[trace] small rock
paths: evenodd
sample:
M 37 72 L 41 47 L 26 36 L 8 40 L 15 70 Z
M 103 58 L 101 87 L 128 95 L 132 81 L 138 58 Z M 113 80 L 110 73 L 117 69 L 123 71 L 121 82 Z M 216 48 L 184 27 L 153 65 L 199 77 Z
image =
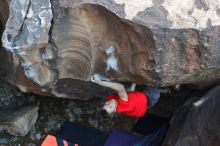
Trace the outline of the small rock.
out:
M 36 106 L 28 106 L 18 109 L 13 109 L 9 111 L 1 111 L 0 114 L 1 119 L 0 120 L 0 131 L 7 131 L 7 133 L 8 133 L 15 136 L 25 136 L 30 130 L 34 125 L 37 119 L 38 115 L 38 107 Z
M 36 100 L 34 96 L 33 95 L 29 97 L 29 102 L 34 103 Z
M 36 134 L 36 128 L 34 127 L 32 127 L 30 133 L 30 137 L 32 141 L 35 141 L 36 137 L 35 132 Z
M 41 135 L 42 134 L 38 133 L 37 132 L 36 137 L 39 141 L 41 139 Z
M 19 139 L 17 137 L 13 137 L 10 141 L 11 142 L 15 142 Z
M 74 117 L 71 117 L 70 116 L 69 121 L 74 122 L 75 120 L 75 118 Z
M 5 144 L 6 144 L 10 141 L 6 138 L 0 138 L 0 145 Z
M 68 103 L 68 108 L 70 109 L 78 106 L 75 102 L 72 102 Z
M 82 108 L 77 107 L 73 109 L 73 111 L 76 115 L 80 115 L 84 112 L 80 109 Z
M 88 121 L 94 128 L 98 128 L 98 121 L 97 120 L 89 119 Z

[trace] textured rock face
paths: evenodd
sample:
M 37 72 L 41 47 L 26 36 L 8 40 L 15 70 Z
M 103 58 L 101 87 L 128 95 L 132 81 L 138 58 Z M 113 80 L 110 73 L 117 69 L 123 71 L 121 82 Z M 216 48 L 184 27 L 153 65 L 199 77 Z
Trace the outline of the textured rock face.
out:
M 41 72 L 41 75 L 47 76 L 44 81 L 40 80 L 40 81 L 36 80 L 38 84 L 43 86 L 47 81 L 51 79 L 52 74 L 49 70 L 46 64 L 40 65 L 42 62 L 40 51 L 40 48 L 44 47 L 48 42 L 48 38 L 49 38 L 48 34 L 50 27 L 50 22 L 52 18 L 52 13 L 50 5 L 50 1 L 31 1 L 27 0 L 25 1 L 11 1 L 10 6 L 10 14 L 7 25 L 2 38 L 3 42 L 3 46 L 8 50 L 12 52 L 19 56 L 22 61 L 22 66 L 24 67 L 26 76 L 30 78 L 39 78 L 34 74 L 37 72 Z
M 188 0 L 184 1 L 180 0 L 150 0 L 146 1 L 126 0 L 59 0 L 60 7 L 74 7 L 80 4 L 89 3 L 101 5 L 105 7 L 119 16 L 119 17 L 128 19 L 134 22 L 142 24 L 151 28 L 157 28 L 164 27 L 175 28 L 179 29 L 182 28 L 192 28 L 201 29 L 205 28 L 210 25 L 212 26 L 216 26 L 220 25 L 219 15 L 219 11 L 220 5 L 219 7 L 220 0 L 211 0 L 207 1 L 203 0 Z
M 218 42 L 220 41 L 219 10 L 219 1 L 196 1 L 172 2 L 156 0 L 147 2 L 130 0 L 126 1 L 122 0 L 106 0 L 102 1 L 88 0 L 83 1 L 61 0 L 46 1 L 39 0 L 29 1 L 31 0 L 20 1 L 12 0 L 10 4 L 10 14 L 2 39 L 3 45 L 8 51 L 12 52 L 13 63 L 16 67 L 14 71 L 17 76 L 12 82 L 24 91 L 31 91 L 39 94 L 54 95 L 59 97 L 72 98 L 87 99 L 98 94 L 106 94 L 106 89 L 93 84 L 90 81 L 91 76 L 95 74 L 103 78 L 107 78 L 114 81 L 134 82 L 140 84 L 150 84 L 162 86 L 166 86 L 178 84 L 201 84 L 212 83 L 220 79 L 219 71 L 220 46 Z
M 179 110 L 173 117 L 170 128 L 163 144 L 165 146 L 181 146 L 185 145 L 190 146 L 209 146 L 207 145 L 218 146 L 220 143 L 220 137 L 219 133 L 220 133 L 219 127 L 220 117 L 220 111 L 219 107 L 220 103 L 220 86 L 218 86 L 210 91 L 202 98 L 196 102 L 192 102 L 179 109 Z

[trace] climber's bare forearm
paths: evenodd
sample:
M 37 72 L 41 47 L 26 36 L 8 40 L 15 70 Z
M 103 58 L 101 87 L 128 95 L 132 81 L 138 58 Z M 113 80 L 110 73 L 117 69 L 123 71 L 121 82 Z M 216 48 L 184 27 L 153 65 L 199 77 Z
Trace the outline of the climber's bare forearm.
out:
M 102 86 L 104 86 L 112 89 L 117 91 L 119 95 L 122 99 L 127 101 L 128 100 L 127 93 L 123 85 L 119 83 L 107 81 L 97 80 L 92 81 Z
M 119 91 L 124 90 L 124 86 L 122 84 L 108 81 L 96 80 L 94 80 L 94 82 L 102 86 L 108 87 L 117 91 Z

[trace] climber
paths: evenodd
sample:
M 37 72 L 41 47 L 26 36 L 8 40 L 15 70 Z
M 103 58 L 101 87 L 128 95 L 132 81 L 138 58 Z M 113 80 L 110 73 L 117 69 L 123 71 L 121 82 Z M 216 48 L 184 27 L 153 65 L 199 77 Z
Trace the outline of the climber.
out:
M 122 84 L 113 82 L 111 82 L 107 79 L 96 75 L 92 75 L 91 81 L 100 85 L 111 88 L 117 91 L 117 94 L 112 94 L 107 96 L 107 100 L 108 100 L 105 104 L 103 108 L 105 110 L 109 113 L 115 113 L 115 112 L 124 114 L 128 116 L 138 117 L 142 117 L 147 111 L 148 108 L 150 108 L 155 105 L 158 101 L 160 97 L 160 92 L 159 88 L 155 87 L 146 87 L 146 88 L 143 92 L 138 91 L 134 91 L 135 85 L 136 84 L 132 84 L 129 91 L 127 92 Z

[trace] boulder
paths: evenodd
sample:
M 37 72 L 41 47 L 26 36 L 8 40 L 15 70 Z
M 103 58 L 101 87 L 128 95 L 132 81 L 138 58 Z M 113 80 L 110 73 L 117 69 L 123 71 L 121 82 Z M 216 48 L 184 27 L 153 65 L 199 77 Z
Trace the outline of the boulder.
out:
M 3 47 L 11 53 L 11 62 L 13 62 L 11 76 L 6 78 L 25 92 L 34 92 L 39 94 L 67 98 L 86 100 L 94 96 L 106 94 L 108 90 L 90 82 L 91 76 L 96 75 L 117 82 L 133 82 L 139 84 L 157 85 L 162 87 L 167 86 L 172 86 L 178 84 L 192 84 L 205 86 L 219 82 L 220 76 L 220 46 L 218 42 L 220 41 L 220 30 L 219 1 L 211 0 L 210 2 L 196 1 L 190 1 L 184 2 L 180 1 L 156 0 L 149 1 L 119 0 L 84 0 L 80 1 L 68 0 L 27 0 L 23 1 L 11 0 L 9 9 L 10 13 L 2 38 Z M 1 9 L 0 13 L 4 13 L 4 9 Z
M 220 86 L 218 86 L 211 90 L 205 95 L 200 99 L 196 101 L 192 100 L 188 102 L 181 108 L 176 112 L 172 118 L 170 125 L 170 127 L 166 135 L 165 139 L 163 143 L 163 146 L 219 146 L 220 144 L 220 130 L 219 126 L 220 120 L 220 108 L 219 110 L 220 102 Z

